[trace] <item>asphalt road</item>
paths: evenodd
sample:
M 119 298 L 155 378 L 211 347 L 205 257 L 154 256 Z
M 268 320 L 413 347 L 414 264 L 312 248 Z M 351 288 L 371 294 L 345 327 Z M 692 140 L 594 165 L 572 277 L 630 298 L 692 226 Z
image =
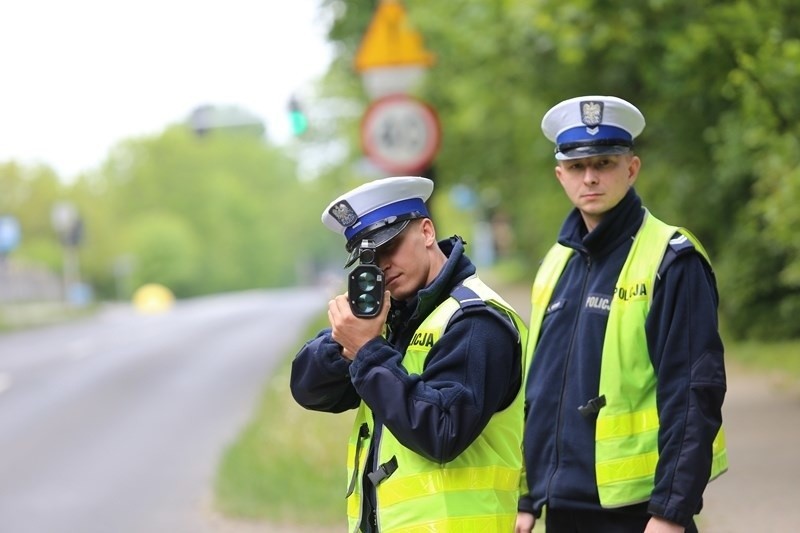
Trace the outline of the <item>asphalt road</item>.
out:
M 301 289 L 230 294 L 180 302 L 168 313 L 142 316 L 128 306 L 111 307 L 91 318 L 67 324 L 0 335 L 0 533 L 202 533 L 222 530 L 221 522 L 210 510 L 213 479 L 220 454 L 247 422 L 273 369 L 296 345 L 309 319 L 322 311 L 328 296 L 323 289 Z
M 728 364 L 728 391 L 723 409 L 723 423 L 725 423 L 730 466 L 729 471 L 708 485 L 705 495 L 705 507 L 700 515 L 699 524 L 703 533 L 782 533 L 800 530 L 800 386 L 777 374 L 767 375 L 746 370 L 740 366 Z

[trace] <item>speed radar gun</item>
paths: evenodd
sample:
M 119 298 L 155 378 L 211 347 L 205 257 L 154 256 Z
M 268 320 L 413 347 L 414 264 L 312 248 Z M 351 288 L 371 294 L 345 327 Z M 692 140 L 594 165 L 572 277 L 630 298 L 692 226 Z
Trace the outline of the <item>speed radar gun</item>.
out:
M 358 317 L 374 317 L 380 313 L 384 292 L 384 276 L 382 270 L 375 264 L 376 254 L 376 247 L 374 241 L 365 238 L 360 245 L 358 255 L 360 263 L 349 273 L 348 284 L 348 294 L 350 307 L 354 315 Z
M 322 222 L 332 231 L 342 234 L 346 239 L 346 251 L 350 254 L 344 268 L 349 267 L 358 261 L 358 265 L 348 275 L 348 300 L 353 313 L 359 317 L 373 317 L 379 315 L 382 308 L 385 289 L 385 275 L 377 263 L 378 249 L 400 236 L 414 219 L 430 218 L 425 204 L 433 190 L 433 182 L 425 177 L 404 176 L 379 179 L 361 185 L 332 201 L 322 214 Z

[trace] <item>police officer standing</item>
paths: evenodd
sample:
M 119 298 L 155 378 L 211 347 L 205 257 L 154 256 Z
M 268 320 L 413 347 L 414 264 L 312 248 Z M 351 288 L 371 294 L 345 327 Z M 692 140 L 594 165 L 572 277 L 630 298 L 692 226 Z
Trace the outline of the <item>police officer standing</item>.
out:
M 425 204 L 433 189 L 432 181 L 418 177 L 393 177 L 367 183 L 335 199 L 321 215 L 326 227 L 345 236 L 351 264 L 369 249 L 386 282 L 385 302 L 375 317 L 355 316 L 348 293 L 340 295 L 328 302 L 329 327 L 304 345 L 293 361 L 290 390 L 298 403 L 306 408 L 334 413 L 357 408 L 348 448 L 347 514 L 350 531 L 512 531 L 515 524 L 522 457 L 523 379 L 522 345 L 526 327 L 514 310 L 476 276 L 476 269 L 464 252 L 464 242 L 456 236 L 437 242 L 435 228 Z
M 557 241 L 540 265 L 533 285 L 530 333 L 526 351 L 531 360 L 526 391 L 528 410 L 524 440 L 528 493 L 520 499 L 516 532 L 530 532 L 544 508 L 546 532 L 662 532 L 697 531 L 692 517 L 701 510 L 705 485 L 728 468 L 720 413 L 726 389 L 722 344 L 717 323 L 718 292 L 709 259 L 699 241 L 686 229 L 665 224 L 644 208 L 633 187 L 642 162 L 633 151 L 634 141 L 646 124 L 639 110 L 627 101 L 611 96 L 584 96 L 562 101 L 547 112 L 542 121 L 543 134 L 555 144 L 556 176 L 574 207 L 564 222 Z

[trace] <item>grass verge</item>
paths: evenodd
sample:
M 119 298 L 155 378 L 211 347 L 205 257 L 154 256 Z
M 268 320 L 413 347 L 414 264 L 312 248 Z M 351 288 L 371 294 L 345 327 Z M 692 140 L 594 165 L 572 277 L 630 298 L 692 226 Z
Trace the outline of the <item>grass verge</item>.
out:
M 232 517 L 307 525 L 325 525 L 342 524 L 345 516 L 345 499 L 346 477 L 345 462 L 347 439 L 355 412 L 338 414 L 320 413 L 305 410 L 296 404 L 289 389 L 289 379 L 293 352 L 270 380 L 252 421 L 246 426 L 237 439 L 224 453 L 217 474 L 215 485 L 216 506 L 224 514 Z M 311 338 L 328 323 L 321 318 L 309 330 L 305 338 Z
M 0 332 L 16 331 L 61 323 L 89 316 L 97 312 L 101 308 L 98 304 L 76 307 L 60 302 L 25 302 L 25 303 L 0 304 Z
M 788 340 L 771 342 L 753 341 L 726 342 L 726 359 L 732 363 L 746 370 L 777 376 L 786 384 L 792 386 L 800 386 L 800 340 Z

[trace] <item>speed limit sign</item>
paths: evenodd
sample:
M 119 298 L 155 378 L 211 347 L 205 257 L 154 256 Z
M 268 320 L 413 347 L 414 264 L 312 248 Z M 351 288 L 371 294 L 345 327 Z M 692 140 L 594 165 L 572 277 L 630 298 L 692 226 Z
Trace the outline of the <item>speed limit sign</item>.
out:
M 361 138 L 364 152 L 375 164 L 387 172 L 403 174 L 423 170 L 431 163 L 439 146 L 440 136 L 440 127 L 437 115 L 431 107 L 416 98 L 401 94 L 397 94 L 381 98 L 373 102 L 366 111 L 361 124 Z

